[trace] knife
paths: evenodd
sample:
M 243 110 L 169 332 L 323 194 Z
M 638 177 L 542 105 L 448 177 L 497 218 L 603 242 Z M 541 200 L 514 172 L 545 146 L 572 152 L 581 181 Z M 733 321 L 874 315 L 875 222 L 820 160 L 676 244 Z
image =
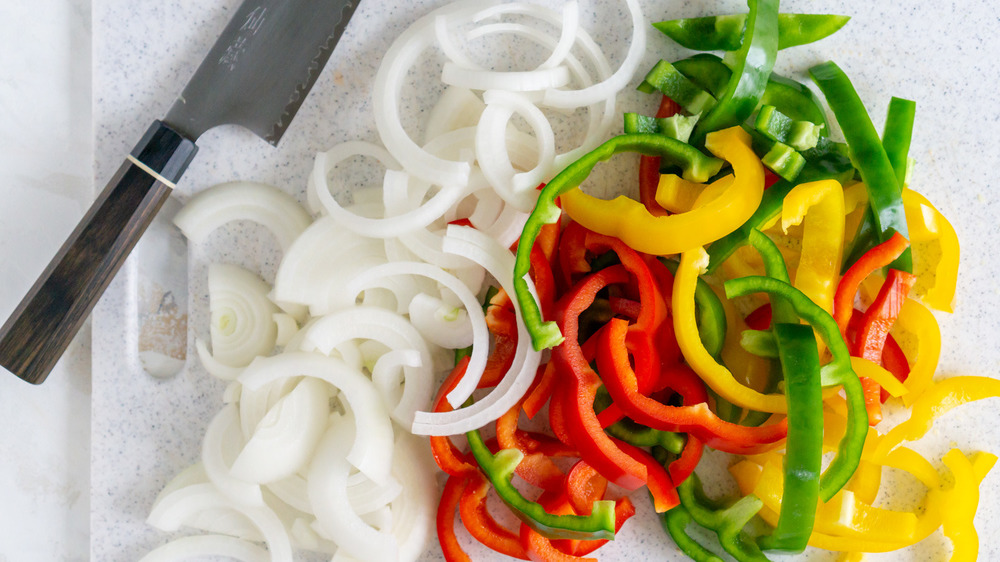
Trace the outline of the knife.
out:
M 0 365 L 24 380 L 36 384 L 43 382 L 197 153 L 196 142 L 205 131 L 222 124 L 233 124 L 245 127 L 274 146 L 279 141 L 319 75 L 358 5 L 358 0 L 244 0 L 165 118 L 154 121 L 0 331 Z

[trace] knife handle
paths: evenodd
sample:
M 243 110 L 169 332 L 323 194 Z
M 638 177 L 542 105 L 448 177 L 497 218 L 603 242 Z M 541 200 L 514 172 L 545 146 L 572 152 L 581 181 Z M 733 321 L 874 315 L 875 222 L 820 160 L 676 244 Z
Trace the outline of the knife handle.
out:
M 43 382 L 65 350 L 165 200 L 197 151 L 196 144 L 160 121 L 154 121 L 36 282 L 0 330 L 0 364 L 25 381 L 35 384 Z

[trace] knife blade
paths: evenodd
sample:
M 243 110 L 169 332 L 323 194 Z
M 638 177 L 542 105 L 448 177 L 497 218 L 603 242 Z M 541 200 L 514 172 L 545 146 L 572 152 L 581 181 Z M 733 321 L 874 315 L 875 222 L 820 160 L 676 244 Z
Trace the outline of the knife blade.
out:
M 357 7 L 358 0 L 244 0 L 165 117 L 154 121 L 7 321 L 0 328 L 0 365 L 25 381 L 37 384 L 43 382 L 197 153 L 196 141 L 209 129 L 224 124 L 240 125 L 276 146 L 320 74 Z

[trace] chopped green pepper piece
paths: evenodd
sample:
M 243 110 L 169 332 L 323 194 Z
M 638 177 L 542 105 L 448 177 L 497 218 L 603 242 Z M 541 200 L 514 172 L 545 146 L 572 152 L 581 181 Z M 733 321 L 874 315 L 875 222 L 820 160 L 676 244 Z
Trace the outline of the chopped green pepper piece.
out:
M 484 442 L 478 430 L 472 430 L 466 434 L 471 451 L 482 471 L 491 482 L 498 495 L 524 523 L 547 538 L 556 539 L 613 539 L 615 534 L 615 501 L 595 501 L 590 515 L 554 515 L 549 513 L 539 504 L 526 499 L 517 488 L 512 485 L 511 479 L 517 466 L 523 457 L 523 453 L 516 449 L 502 449 L 494 456 Z
M 637 89 L 645 93 L 651 93 L 658 90 L 671 99 L 690 113 L 698 114 L 711 109 L 717 101 L 709 93 L 701 89 L 682 74 L 667 61 L 661 60 L 649 71 Z
M 718 102 L 696 126 L 691 140 L 698 145 L 703 143 L 706 135 L 710 132 L 740 124 L 752 114 L 761 100 L 776 59 L 778 44 L 778 0 L 748 0 L 749 8 L 743 42 L 736 54 L 736 66 L 724 92 L 718 98 Z
M 517 250 L 513 278 L 515 296 L 522 313 L 526 327 L 531 336 L 534 349 L 541 350 L 557 345 L 563 338 L 555 322 L 543 320 L 539 305 L 531 294 L 525 279 L 530 269 L 530 253 L 542 225 L 557 222 L 561 216 L 561 211 L 554 201 L 559 195 L 580 185 L 589 175 L 597 163 L 604 161 L 621 152 L 637 152 L 650 156 L 659 156 L 667 163 L 678 165 L 683 168 L 683 176 L 692 181 L 703 182 L 719 171 L 723 164 L 722 160 L 707 156 L 695 147 L 664 135 L 648 134 L 626 134 L 612 138 L 568 166 L 558 174 L 542 189 L 535 206 L 525 223 Z
M 805 164 L 805 160 L 802 155 L 786 144 L 779 142 L 775 142 L 767 152 L 761 158 L 762 163 L 779 176 L 786 180 L 791 181 L 795 180 L 801 171 Z
M 726 51 L 737 51 L 741 44 L 746 24 L 747 13 L 680 19 L 653 23 L 653 26 L 681 45 L 689 49 L 703 51 L 719 50 Z M 778 50 L 814 42 L 833 34 L 849 22 L 850 16 L 819 14 L 794 14 L 780 13 L 778 17 Z
M 658 118 L 627 112 L 624 116 L 624 130 L 625 134 L 639 133 L 662 134 L 683 142 L 687 142 L 700 115 L 687 116 L 676 114 L 666 118 Z
M 823 441 L 823 408 L 819 356 L 812 328 L 806 325 L 777 323 L 773 328 L 785 381 L 784 389 L 788 406 L 788 432 L 784 465 L 784 483 L 781 507 L 778 522 L 772 535 L 758 540 L 762 549 L 794 552 L 804 551 L 812 531 L 819 494 Z
M 764 105 L 758 112 L 754 125 L 755 129 L 774 142 L 784 143 L 799 151 L 807 150 L 815 147 L 818 142 L 823 126 L 807 121 L 793 120 L 782 113 L 773 105 Z
M 880 241 L 886 241 L 895 231 L 908 238 L 908 232 L 901 194 L 901 190 L 891 163 L 881 141 L 861 100 L 846 74 L 832 60 L 810 68 L 809 73 L 825 96 L 844 134 L 854 162 L 867 186 L 869 199 Z M 891 264 L 891 268 L 912 272 L 912 255 L 908 247 L 905 252 Z

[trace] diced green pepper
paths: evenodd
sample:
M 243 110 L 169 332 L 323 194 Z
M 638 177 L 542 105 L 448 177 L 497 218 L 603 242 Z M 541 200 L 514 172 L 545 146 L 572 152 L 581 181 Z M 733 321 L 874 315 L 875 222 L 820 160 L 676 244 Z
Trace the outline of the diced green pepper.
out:
M 650 70 L 638 87 L 639 92 L 650 93 L 658 90 L 692 114 L 698 114 L 711 109 L 717 101 L 710 94 L 700 88 L 688 79 L 669 63 L 661 60 Z
M 786 180 L 791 181 L 795 180 L 801 171 L 805 164 L 805 159 L 802 155 L 786 144 L 779 142 L 775 142 L 767 152 L 761 158 L 762 163 L 779 176 Z
M 773 105 L 764 105 L 758 112 L 754 126 L 756 130 L 772 141 L 786 144 L 798 151 L 808 150 L 815 147 L 819 139 L 823 126 L 807 121 L 792 120 L 781 112 Z
M 738 14 L 680 19 L 653 23 L 653 26 L 681 45 L 692 50 L 707 51 L 715 50 L 730 51 L 738 50 L 742 42 L 748 14 Z M 844 26 L 850 20 L 849 16 L 818 14 L 791 14 L 783 13 L 778 15 L 778 50 L 814 42 L 829 36 Z

